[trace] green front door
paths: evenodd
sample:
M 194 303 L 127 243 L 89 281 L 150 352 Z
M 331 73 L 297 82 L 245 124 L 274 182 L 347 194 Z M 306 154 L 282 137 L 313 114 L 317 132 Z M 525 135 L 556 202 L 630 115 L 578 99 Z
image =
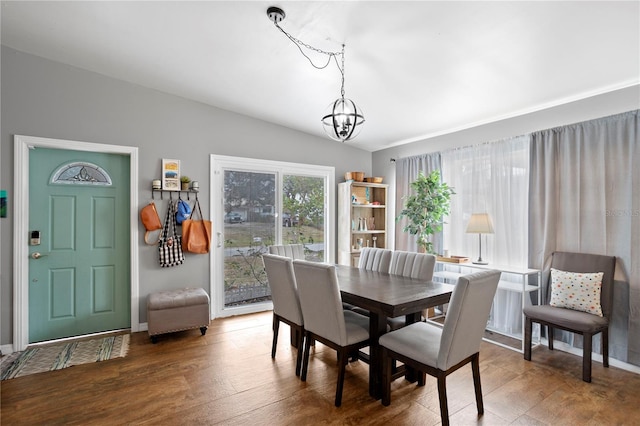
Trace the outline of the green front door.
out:
M 29 154 L 29 236 L 31 244 L 29 248 L 29 343 L 130 327 L 130 293 L 129 156 L 42 148 L 34 148 Z M 38 237 L 39 230 L 40 244 L 31 237 Z

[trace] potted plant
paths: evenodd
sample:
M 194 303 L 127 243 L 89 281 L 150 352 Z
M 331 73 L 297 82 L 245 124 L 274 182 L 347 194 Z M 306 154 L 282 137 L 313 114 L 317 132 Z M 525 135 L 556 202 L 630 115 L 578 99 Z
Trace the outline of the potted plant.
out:
M 421 170 L 416 180 L 410 184 L 413 191 L 413 195 L 405 197 L 404 208 L 400 213 L 397 220 L 406 217 L 409 223 L 403 228 L 403 232 L 408 232 L 412 235 L 417 235 L 418 239 L 418 246 L 423 248 L 428 253 L 435 254 L 433 251 L 433 244 L 431 240 L 431 236 L 442 229 L 444 217 L 450 214 L 450 199 L 451 195 L 456 193 L 445 183 L 440 181 L 440 175 L 439 171 L 434 171 L 426 177 Z
M 189 190 L 189 184 L 191 180 L 190 179 L 188 176 L 181 176 L 180 180 L 181 182 L 181 189 L 187 191 L 185 190 Z

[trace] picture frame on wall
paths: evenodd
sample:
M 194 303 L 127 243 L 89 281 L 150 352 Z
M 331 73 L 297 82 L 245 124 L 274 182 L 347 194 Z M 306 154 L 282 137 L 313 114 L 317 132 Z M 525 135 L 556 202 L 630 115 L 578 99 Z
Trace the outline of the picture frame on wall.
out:
M 162 190 L 180 191 L 180 160 L 174 159 L 162 159 Z

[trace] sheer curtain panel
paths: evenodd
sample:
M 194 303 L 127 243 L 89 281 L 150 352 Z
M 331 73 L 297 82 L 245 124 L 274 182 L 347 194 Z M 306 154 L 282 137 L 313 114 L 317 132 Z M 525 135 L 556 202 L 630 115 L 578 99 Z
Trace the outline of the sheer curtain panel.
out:
M 451 199 L 451 213 L 444 227 L 444 249 L 449 250 L 450 254 L 478 258 L 479 250 L 478 234 L 469 234 L 465 231 L 472 213 L 488 213 L 493 220 L 494 234 L 482 235 L 482 257 L 491 264 L 525 268 L 527 264 L 528 198 L 529 136 L 521 136 L 509 139 L 442 152 L 442 168 L 443 180 L 457 192 Z M 522 302 L 520 293 L 498 289 L 489 325 L 496 330 L 509 334 L 520 334 L 522 327 Z M 502 279 L 519 281 L 519 277 L 511 277 L 504 272 Z

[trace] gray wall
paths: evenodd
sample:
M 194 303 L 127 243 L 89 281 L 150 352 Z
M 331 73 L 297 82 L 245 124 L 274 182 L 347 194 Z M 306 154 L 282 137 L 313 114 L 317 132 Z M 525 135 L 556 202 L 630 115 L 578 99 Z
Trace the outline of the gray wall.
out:
M 182 171 L 200 182 L 201 190 L 200 199 L 205 217 L 209 215 L 209 155 L 214 154 L 247 157 L 331 166 L 336 168 L 336 182 L 342 181 L 343 172 L 354 170 L 371 171 L 371 153 L 324 138 L 320 138 L 185 99 L 121 81 L 21 52 L 2 46 L 1 69 L 1 120 L 0 187 L 8 191 L 9 217 L 0 220 L 1 253 L 0 292 L 0 344 L 11 344 L 13 339 L 12 272 L 13 210 L 13 135 L 17 134 L 116 145 L 135 146 L 139 148 L 139 204 L 133 207 L 138 210 L 150 200 L 150 181 L 159 176 L 161 158 L 180 158 Z M 189 254 L 184 266 L 163 269 L 158 266 L 156 247 L 144 245 L 142 227 L 139 223 L 141 235 L 139 247 L 140 269 L 140 322 L 147 322 L 144 304 L 147 294 L 155 290 L 190 285 L 209 289 L 209 256 Z
M 551 108 L 444 135 L 423 140 L 374 152 L 372 156 L 372 175 L 377 176 L 385 176 L 385 182 L 390 185 L 390 199 L 395 199 L 395 164 L 389 160 L 402 158 L 494 141 L 570 124 L 638 109 L 640 108 L 640 84 L 630 87 L 572 102 Z M 389 215 L 395 215 L 395 206 L 390 206 Z M 394 241 L 394 235 L 389 235 L 388 241 Z M 394 229 L 389 230 L 395 235 Z

